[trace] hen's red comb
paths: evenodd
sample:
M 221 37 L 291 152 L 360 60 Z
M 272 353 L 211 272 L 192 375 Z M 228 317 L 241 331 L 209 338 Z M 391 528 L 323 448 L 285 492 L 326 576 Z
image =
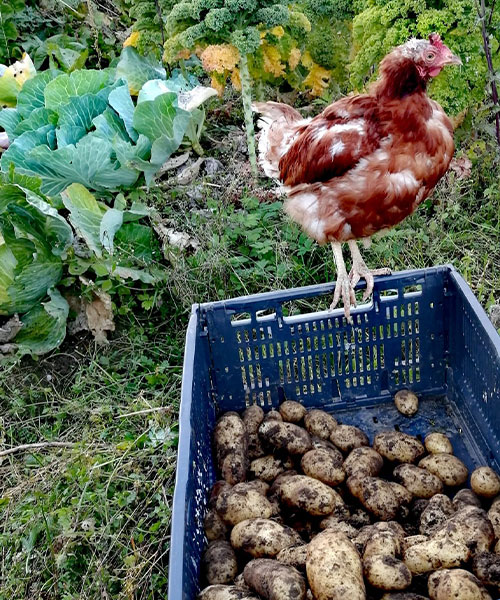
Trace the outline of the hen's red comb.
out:
M 440 37 L 439 33 L 433 33 L 429 35 L 429 40 L 431 44 L 437 47 L 443 47 L 444 45 Z

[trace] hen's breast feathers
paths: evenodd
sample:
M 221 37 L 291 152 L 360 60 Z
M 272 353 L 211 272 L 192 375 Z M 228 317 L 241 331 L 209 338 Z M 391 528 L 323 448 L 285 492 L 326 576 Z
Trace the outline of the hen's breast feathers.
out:
M 307 233 L 321 243 L 367 237 L 382 229 L 393 226 L 409 215 L 430 192 L 447 169 L 454 150 L 451 123 L 439 105 L 422 94 L 379 105 L 379 100 L 369 95 L 347 97 L 333 104 L 312 120 L 305 122 L 293 108 L 291 113 L 278 107 L 286 106 L 273 103 L 264 103 L 257 107 L 267 121 L 259 142 L 260 159 L 267 175 L 283 181 L 288 198 L 285 205 L 286 212 L 305 229 Z M 272 104 L 273 115 L 265 107 Z

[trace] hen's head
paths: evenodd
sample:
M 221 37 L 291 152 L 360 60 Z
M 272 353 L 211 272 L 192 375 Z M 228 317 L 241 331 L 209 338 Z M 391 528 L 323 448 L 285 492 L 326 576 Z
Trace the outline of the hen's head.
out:
M 443 43 L 438 33 L 432 33 L 427 40 L 413 38 L 396 49 L 402 56 L 413 61 L 421 77 L 426 80 L 439 74 L 443 68 L 448 65 L 461 65 L 462 63 L 459 57 L 453 54 L 449 48 Z

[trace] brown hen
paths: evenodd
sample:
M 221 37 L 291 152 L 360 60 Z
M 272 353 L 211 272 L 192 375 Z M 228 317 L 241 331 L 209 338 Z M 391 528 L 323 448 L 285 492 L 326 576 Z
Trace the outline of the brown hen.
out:
M 438 34 L 432 34 L 428 40 L 412 39 L 395 49 L 381 61 L 379 78 L 371 87 L 368 94 L 350 95 L 330 105 L 319 115 L 311 119 L 303 119 L 297 110 L 287 105 L 273 102 L 255 103 L 254 110 L 262 115 L 260 121 L 259 160 L 265 174 L 280 181 L 288 197 L 283 208 L 317 243 L 332 243 L 337 270 L 337 281 L 331 309 L 335 307 L 342 296 L 346 318 L 350 319 L 350 306 L 355 304 L 354 287 L 361 277 L 366 279 L 366 289 L 363 300 L 367 299 L 373 290 L 373 276 L 391 272 L 387 269 L 369 270 L 363 260 L 355 240 L 368 238 L 379 231 L 392 227 L 411 214 L 430 193 L 447 170 L 454 152 L 452 124 L 439 104 L 427 97 L 426 86 L 431 77 L 437 76 L 445 65 L 460 65 L 460 61 L 441 40 Z M 352 269 L 348 276 L 341 249 L 341 242 L 348 242 L 352 257 Z

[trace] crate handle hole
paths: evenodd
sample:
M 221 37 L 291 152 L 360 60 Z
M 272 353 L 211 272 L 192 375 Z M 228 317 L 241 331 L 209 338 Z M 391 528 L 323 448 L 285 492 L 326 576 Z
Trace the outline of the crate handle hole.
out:
M 393 299 L 398 297 L 398 290 L 394 289 L 387 289 L 385 290 L 380 290 L 379 294 L 382 300 L 386 300 Z
M 242 312 L 240 313 L 234 313 L 231 317 L 231 322 L 242 321 L 247 321 L 251 319 L 251 316 L 249 312 Z
M 406 296 L 413 295 L 413 296 L 422 294 L 422 286 L 421 284 L 417 284 L 415 285 L 409 285 L 404 287 L 403 290 L 403 295 Z

